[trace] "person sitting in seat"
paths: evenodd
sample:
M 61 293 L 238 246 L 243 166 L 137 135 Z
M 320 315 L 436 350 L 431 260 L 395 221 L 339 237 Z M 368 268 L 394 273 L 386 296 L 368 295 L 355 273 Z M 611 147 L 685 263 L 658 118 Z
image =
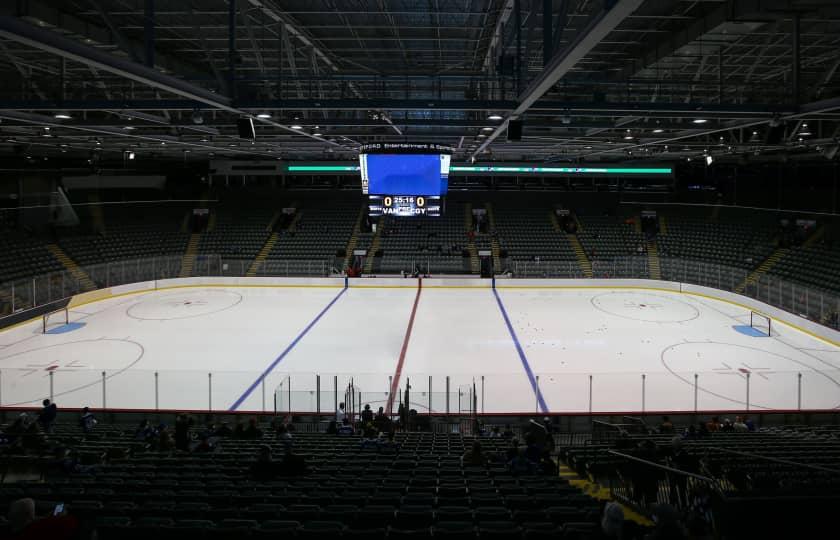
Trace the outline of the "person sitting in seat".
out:
M 75 517 L 66 515 L 63 510 L 54 515 L 41 518 L 36 517 L 35 510 L 35 501 L 29 497 L 12 502 L 9 508 L 8 519 L 9 538 L 13 538 L 17 540 L 39 540 L 43 539 L 58 540 L 68 540 L 79 537 L 79 523 Z
M 525 475 L 534 474 L 536 469 L 535 464 L 526 457 L 526 449 L 523 447 L 518 447 L 516 456 L 508 462 L 508 468 L 513 475 Z
M 251 477 L 257 481 L 272 481 L 278 473 L 278 465 L 273 461 L 271 449 L 268 445 L 261 445 L 258 450 L 256 462 L 251 467 Z
M 354 435 L 354 427 L 350 424 L 349 420 L 346 416 L 338 428 L 338 435 Z
M 733 428 L 735 432 L 745 432 L 749 431 L 747 426 L 744 422 L 741 416 L 736 416 L 735 423 L 734 421 Z
M 674 426 L 667 415 L 662 417 L 662 422 L 659 427 L 659 434 L 670 434 L 674 433 Z

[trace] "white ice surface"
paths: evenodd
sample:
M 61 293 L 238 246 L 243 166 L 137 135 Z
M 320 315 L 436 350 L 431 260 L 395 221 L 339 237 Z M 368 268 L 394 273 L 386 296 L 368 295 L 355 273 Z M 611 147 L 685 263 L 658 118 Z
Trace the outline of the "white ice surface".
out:
M 320 375 L 320 408 L 324 411 L 334 408 L 336 376 L 341 394 L 352 377 L 363 401 L 375 407 L 386 403 L 389 377 L 395 374 L 416 291 L 412 289 L 348 288 L 285 356 L 284 351 L 340 292 L 340 288 L 205 288 L 166 289 L 111 299 L 71 309 L 71 322 L 85 325 L 70 332 L 42 335 L 39 321 L 0 332 L 0 405 L 32 405 L 49 395 L 52 371 L 52 393 L 60 406 L 103 406 L 102 371 L 106 371 L 105 403 L 108 407 L 154 408 L 157 372 L 157 405 L 163 409 L 228 409 L 253 385 L 239 410 L 273 409 L 276 388 L 291 389 L 292 410 L 314 410 L 317 405 L 316 374 Z M 686 294 L 628 289 L 503 289 L 498 291 L 549 412 L 589 411 L 611 411 L 693 410 L 697 377 L 697 405 L 700 410 L 744 409 L 749 382 L 750 409 L 794 409 L 800 398 L 802 408 L 836 408 L 840 403 L 840 349 L 773 320 L 772 337 L 750 337 L 732 328 L 749 323 L 749 311 L 732 304 Z M 450 378 L 449 411 L 467 408 L 467 389 L 475 382 L 480 410 L 487 412 L 534 412 L 538 406 L 532 386 L 491 289 L 424 289 L 421 295 L 398 386 L 411 381 L 411 405 L 419 410 L 446 410 L 446 376 Z M 263 383 L 254 384 L 279 357 Z M 61 322 L 55 317 L 49 330 L 61 331 Z

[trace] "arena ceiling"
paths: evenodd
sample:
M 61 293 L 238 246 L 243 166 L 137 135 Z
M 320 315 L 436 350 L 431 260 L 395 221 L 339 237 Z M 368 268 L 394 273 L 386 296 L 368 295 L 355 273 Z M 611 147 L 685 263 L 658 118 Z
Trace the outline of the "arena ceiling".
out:
M 0 4 L 0 155 L 8 157 L 56 158 L 136 155 L 137 159 L 202 159 L 228 157 L 334 160 L 354 157 L 359 143 L 433 141 L 457 147 L 456 159 L 568 162 L 671 160 L 710 155 L 722 160 L 761 155 L 813 159 L 832 154 L 840 135 L 840 2 L 833 0 L 62 0 L 21 0 Z M 237 137 L 236 119 L 251 115 L 256 125 L 255 143 Z M 506 130 L 509 120 L 523 121 L 522 141 L 507 141 Z

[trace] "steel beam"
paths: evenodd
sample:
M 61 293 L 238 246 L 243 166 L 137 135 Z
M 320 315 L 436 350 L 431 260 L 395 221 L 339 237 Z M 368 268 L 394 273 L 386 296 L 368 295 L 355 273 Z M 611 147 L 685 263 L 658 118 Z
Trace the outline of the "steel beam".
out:
M 492 143 L 507 127 L 509 120 L 517 118 L 525 112 L 576 64 L 598 44 L 628 16 L 642 4 L 644 0 L 623 0 L 610 7 L 606 4 L 604 9 L 594 16 L 589 25 L 581 31 L 575 41 L 564 51 L 555 56 L 543 72 L 530 83 L 528 87 L 518 98 L 518 104 L 505 120 L 473 153 L 471 157 L 475 157 Z
M 552 8 L 553 0 L 543 0 L 542 14 L 543 30 L 542 28 L 543 52 L 543 66 L 547 66 L 552 56 L 553 47 L 552 34 Z
M 145 62 L 146 66 L 153 68 L 155 64 L 155 9 L 154 0 L 145 0 L 144 11 L 144 40 Z
M 232 110 L 229 99 L 152 69 L 112 55 L 96 48 L 84 45 L 55 32 L 33 26 L 17 18 L 9 16 L 0 16 L 0 36 L 25 45 L 89 66 L 168 92 L 222 109 Z

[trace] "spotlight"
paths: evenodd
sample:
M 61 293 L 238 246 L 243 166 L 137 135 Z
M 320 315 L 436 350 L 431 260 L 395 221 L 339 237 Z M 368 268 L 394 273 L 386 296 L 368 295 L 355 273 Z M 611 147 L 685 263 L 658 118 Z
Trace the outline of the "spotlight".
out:
M 800 137 L 813 135 L 812 134 L 807 123 L 803 123 L 800 130 L 799 135 Z
M 710 155 L 706 155 L 705 157 L 705 161 L 707 166 L 711 165 L 713 162 L 713 157 Z
M 125 154 L 126 159 L 129 160 L 134 160 L 135 158 L 135 153 L 132 151 L 126 151 Z

